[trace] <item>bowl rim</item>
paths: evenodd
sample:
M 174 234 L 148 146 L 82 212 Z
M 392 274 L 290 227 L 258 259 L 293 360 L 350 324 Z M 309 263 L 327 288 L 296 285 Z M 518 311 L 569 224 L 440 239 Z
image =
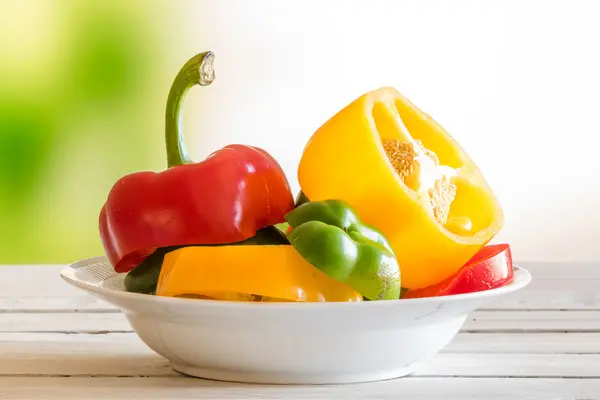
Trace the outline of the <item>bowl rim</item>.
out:
M 88 264 L 108 261 L 104 255 L 81 260 L 64 266 L 60 272 L 61 278 L 68 283 L 82 290 L 108 298 L 119 298 L 126 301 L 147 301 L 160 302 L 166 305 L 180 305 L 230 309 L 266 309 L 287 311 L 296 310 L 320 310 L 336 308 L 360 307 L 364 308 L 373 307 L 377 308 L 386 307 L 412 306 L 425 305 L 433 303 L 452 303 L 477 299 L 493 298 L 523 289 L 531 283 L 533 277 L 529 271 L 513 263 L 514 276 L 510 283 L 500 287 L 482 291 L 460 294 L 433 297 L 402 299 L 378 301 L 344 302 L 249 302 L 225 300 L 193 299 L 189 298 L 159 296 L 122 291 L 91 284 L 78 279 L 75 275 L 76 270 Z

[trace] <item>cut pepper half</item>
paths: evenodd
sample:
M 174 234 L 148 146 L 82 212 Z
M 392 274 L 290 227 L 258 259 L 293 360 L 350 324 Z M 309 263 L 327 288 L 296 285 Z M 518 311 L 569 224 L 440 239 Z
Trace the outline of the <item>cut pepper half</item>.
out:
M 503 212 L 494 194 L 475 164 L 449 133 L 393 88 L 382 88 L 362 96 L 335 115 L 313 134 L 305 148 L 299 165 L 298 178 L 303 193 L 312 201 L 340 199 L 349 203 L 364 222 L 380 230 L 390 242 L 402 271 L 402 286 L 411 289 L 426 287 L 444 280 L 459 269 L 497 234 L 503 224 Z
M 158 280 L 156 295 L 172 297 L 202 297 L 223 300 L 252 300 L 254 296 L 282 301 L 305 302 L 339 302 L 362 301 L 363 297 L 351 288 L 331 278 L 310 264 L 290 245 L 266 245 L 258 246 L 187 247 L 168 253 L 165 257 Z

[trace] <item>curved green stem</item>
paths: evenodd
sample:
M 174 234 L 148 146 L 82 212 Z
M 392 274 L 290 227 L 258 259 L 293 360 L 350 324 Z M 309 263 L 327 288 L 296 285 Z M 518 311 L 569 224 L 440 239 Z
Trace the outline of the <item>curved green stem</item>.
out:
M 197 84 L 201 86 L 207 86 L 211 84 L 215 77 L 213 66 L 214 58 L 214 53 L 208 51 L 194 56 L 182 67 L 175 78 L 170 90 L 168 97 L 166 109 L 166 117 L 165 136 L 168 167 L 191 163 L 194 163 L 189 157 L 184 142 L 183 130 L 181 121 L 182 117 L 182 103 L 189 89 Z

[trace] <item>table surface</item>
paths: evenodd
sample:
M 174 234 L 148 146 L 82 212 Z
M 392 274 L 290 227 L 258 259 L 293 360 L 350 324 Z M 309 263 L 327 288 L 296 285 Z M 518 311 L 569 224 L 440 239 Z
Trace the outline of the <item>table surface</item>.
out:
M 460 333 L 442 352 L 418 367 L 412 376 L 388 381 L 361 384 L 326 386 L 279 386 L 232 384 L 185 377 L 171 370 L 166 360 L 149 350 L 135 335 L 119 310 L 64 283 L 59 276 L 60 266 L 0 266 L 0 399 L 209 399 L 267 398 L 304 399 L 312 398 L 343 399 L 353 398 L 462 400 L 475 399 L 562 399 L 577 400 L 600 399 L 600 269 L 598 264 L 557 264 L 523 263 L 524 267 L 532 272 L 534 279 L 528 288 L 505 297 L 471 314 Z

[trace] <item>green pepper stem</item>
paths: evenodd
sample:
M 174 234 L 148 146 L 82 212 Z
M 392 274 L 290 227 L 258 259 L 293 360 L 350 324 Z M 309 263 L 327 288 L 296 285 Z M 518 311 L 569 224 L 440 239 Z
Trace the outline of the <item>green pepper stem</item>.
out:
M 168 168 L 193 162 L 188 155 L 184 142 L 184 138 L 182 124 L 182 107 L 183 101 L 189 89 L 197 84 L 201 86 L 207 86 L 211 84 L 215 77 L 213 65 L 214 59 L 214 53 L 209 51 L 196 55 L 186 62 L 175 78 L 171 87 L 168 97 L 166 109 L 166 115 L 165 136 Z

